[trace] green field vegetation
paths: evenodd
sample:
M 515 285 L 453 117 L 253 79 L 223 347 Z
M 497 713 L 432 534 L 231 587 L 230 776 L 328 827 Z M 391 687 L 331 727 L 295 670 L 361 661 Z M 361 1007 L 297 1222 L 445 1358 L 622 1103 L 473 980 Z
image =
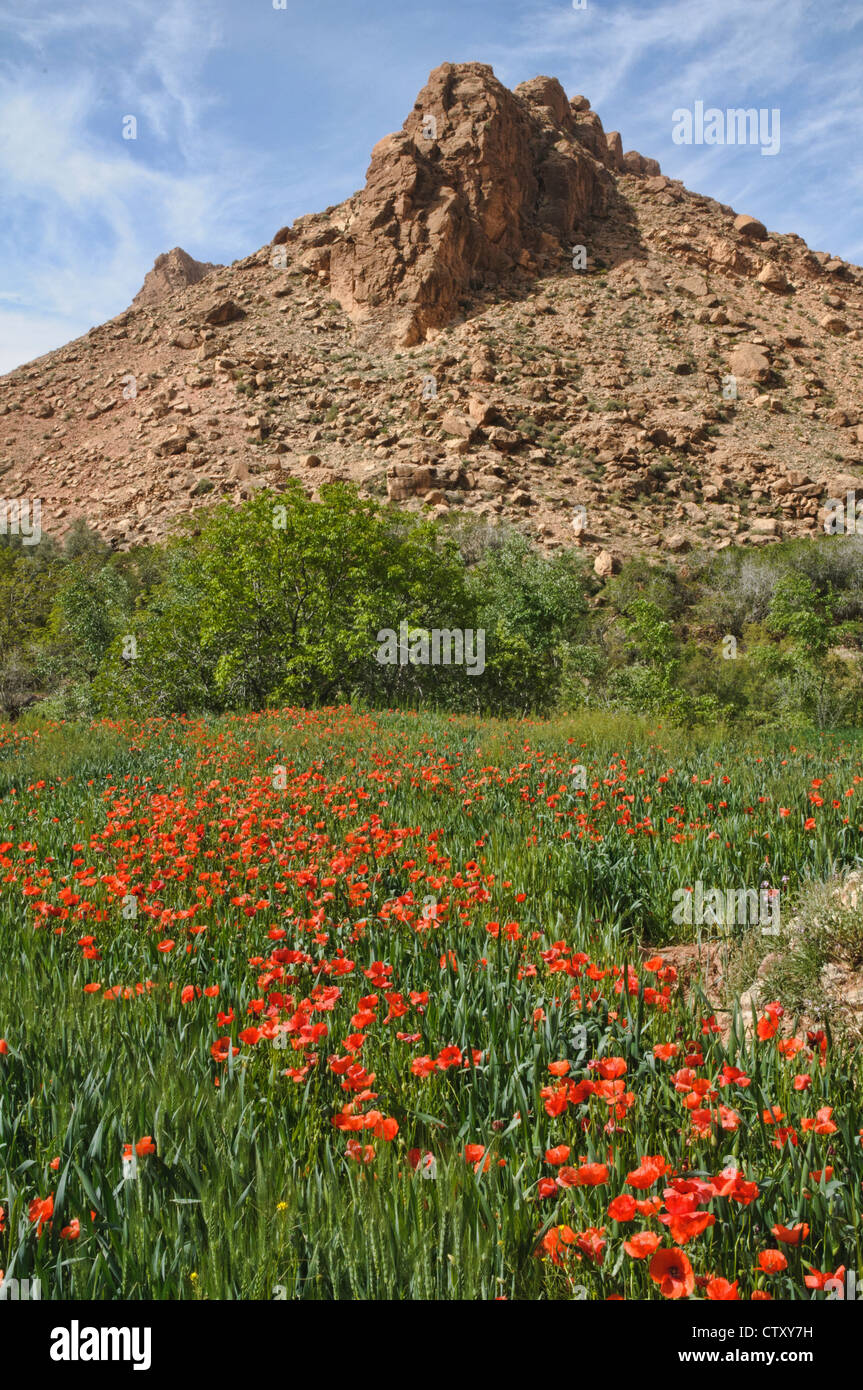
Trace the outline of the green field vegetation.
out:
M 708 1297 L 823 1298 L 830 1273 L 860 1264 L 860 1064 L 852 1042 L 774 1009 L 750 1018 L 683 993 L 662 952 L 688 931 L 672 924 L 673 891 L 693 883 L 780 888 L 791 904 L 861 859 L 863 742 L 838 736 L 724 735 L 587 709 L 566 718 L 509 720 L 462 714 L 285 708 L 264 713 L 65 724 L 28 714 L 0 731 L 0 1266 L 9 1278 L 41 1280 L 43 1298 L 530 1299 Z M 751 949 L 751 932 L 731 927 L 728 954 Z M 123 1148 L 138 1144 L 137 1171 L 124 1173 Z

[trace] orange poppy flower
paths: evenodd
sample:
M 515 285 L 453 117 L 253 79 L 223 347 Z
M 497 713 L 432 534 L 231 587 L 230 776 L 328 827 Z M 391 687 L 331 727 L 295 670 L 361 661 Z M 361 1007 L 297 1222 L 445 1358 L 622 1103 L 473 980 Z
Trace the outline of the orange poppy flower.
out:
M 30 1221 L 37 1224 L 37 1236 L 41 1235 L 43 1227 L 46 1223 L 50 1223 L 50 1219 L 53 1215 L 54 1197 L 51 1193 L 46 1199 L 35 1198 L 30 1201 L 28 1211 Z
M 840 1266 L 832 1273 L 828 1271 L 822 1272 L 816 1270 L 810 1265 L 810 1273 L 804 1277 L 804 1283 L 807 1288 L 815 1290 L 823 1290 L 826 1284 L 835 1281 L 842 1285 L 846 1271 L 845 1266 Z
M 716 1219 L 714 1215 L 702 1212 L 692 1212 L 672 1215 L 661 1219 L 668 1227 L 673 1240 L 679 1245 L 684 1244 L 715 1224 Z
M 484 1172 L 488 1172 L 490 1167 L 490 1158 L 485 1147 L 480 1144 L 470 1144 L 465 1147 L 465 1160 L 472 1165 L 475 1173 Z
M 628 1194 L 622 1194 L 611 1201 L 608 1208 L 608 1214 L 610 1218 L 619 1222 L 628 1222 L 636 1215 L 637 1207 L 635 1199 Z
M 641 1159 L 639 1167 L 628 1173 L 625 1182 L 639 1190 L 645 1190 L 654 1184 L 667 1170 L 667 1165 L 664 1159 L 646 1157 Z
M 578 1186 L 593 1187 L 605 1184 L 608 1180 L 608 1169 L 605 1164 L 597 1163 L 581 1165 L 577 1170 Z
M 398 1123 L 393 1117 L 383 1117 L 374 1124 L 373 1131 L 376 1137 L 381 1138 L 387 1142 L 391 1142 L 395 1138 L 399 1128 Z
M 571 1151 L 569 1146 L 561 1144 L 553 1148 L 546 1150 L 545 1155 L 546 1162 L 552 1165 L 559 1165 L 565 1163 Z
M 596 1065 L 596 1069 L 604 1080 L 613 1080 L 625 1074 L 627 1069 L 627 1065 L 624 1057 L 609 1057 L 600 1060 Z
M 816 1134 L 825 1135 L 837 1132 L 837 1126 L 831 1119 L 834 1107 L 824 1106 L 819 1109 L 814 1119 L 802 1118 L 801 1123 L 801 1129 L 805 1131 L 813 1130 Z

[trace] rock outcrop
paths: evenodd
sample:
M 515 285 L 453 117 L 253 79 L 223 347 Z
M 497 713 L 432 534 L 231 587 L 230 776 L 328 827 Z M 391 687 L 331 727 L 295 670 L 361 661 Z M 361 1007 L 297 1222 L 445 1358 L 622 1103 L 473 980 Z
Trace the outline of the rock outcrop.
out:
M 216 264 L 197 261 L 178 246 L 170 251 L 157 256 L 152 269 L 147 273 L 141 289 L 133 300 L 133 306 L 140 307 L 160 305 L 171 299 L 179 292 L 199 282 L 211 271 L 222 268 Z
M 374 148 L 364 190 L 350 203 L 343 235 L 329 248 L 330 290 L 354 322 L 390 331 L 395 342 L 410 347 L 452 319 L 472 289 L 501 285 L 510 278 L 565 266 L 574 246 L 586 238 L 591 221 L 606 211 L 612 186 L 610 169 L 625 166 L 618 139 L 609 146 L 600 121 L 583 96 L 569 101 L 557 80 L 541 76 L 508 91 L 485 64 L 444 64 L 433 72 L 399 133 L 386 136 Z

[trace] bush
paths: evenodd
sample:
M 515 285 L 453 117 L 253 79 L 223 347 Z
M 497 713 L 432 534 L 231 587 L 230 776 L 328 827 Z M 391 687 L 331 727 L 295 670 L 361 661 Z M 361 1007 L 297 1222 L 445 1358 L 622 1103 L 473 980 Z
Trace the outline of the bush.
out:
M 13 716 L 40 694 L 65 718 L 99 709 L 109 713 L 240 710 L 284 703 L 318 705 L 351 698 L 373 706 L 433 707 L 464 712 L 504 713 L 590 707 L 671 719 L 686 728 L 721 719 L 754 728 L 852 725 L 863 716 L 863 543 L 856 535 L 789 542 L 759 550 L 689 555 L 680 569 L 633 558 L 603 586 L 577 549 L 546 556 L 516 531 L 465 514 L 434 522 L 359 497 L 352 486 L 327 485 L 316 503 L 293 481 L 283 493 L 261 493 L 243 506 L 217 505 L 165 544 L 116 553 L 83 524 L 73 528 L 61 549 L 46 538 L 34 548 L 7 537 L 0 547 L 0 652 L 7 713 Z M 379 662 L 380 634 L 404 624 L 411 629 L 484 632 L 484 666 L 433 664 L 417 645 L 413 660 Z

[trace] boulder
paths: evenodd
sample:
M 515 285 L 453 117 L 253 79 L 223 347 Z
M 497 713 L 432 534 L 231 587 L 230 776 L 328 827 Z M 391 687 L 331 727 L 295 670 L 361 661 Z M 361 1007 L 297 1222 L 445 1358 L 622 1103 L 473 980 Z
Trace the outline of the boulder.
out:
M 734 230 L 740 235 L 751 241 L 761 241 L 767 238 L 767 230 L 765 226 L 759 219 L 740 213 L 734 220 Z
M 161 457 L 184 453 L 194 436 L 194 431 L 188 428 L 180 428 L 163 437 L 157 443 L 155 449 L 156 454 Z
M 447 433 L 469 441 L 474 438 L 476 433 L 476 426 L 472 421 L 454 412 L 446 412 L 442 418 L 441 427 Z
M 787 293 L 791 287 L 786 277 L 776 262 L 768 261 L 762 268 L 757 277 L 758 282 L 773 293 Z
M 387 493 L 389 500 L 398 501 L 425 494 L 431 491 L 436 481 L 435 470 L 427 465 L 395 464 L 387 470 Z
M 729 355 L 728 361 L 730 372 L 734 377 L 742 380 L 759 382 L 768 379 L 771 373 L 771 367 L 769 358 L 763 347 L 744 343 L 733 349 Z
M 214 302 L 205 313 L 204 320 L 207 324 L 215 326 L 224 325 L 245 317 L 245 311 L 231 299 Z

